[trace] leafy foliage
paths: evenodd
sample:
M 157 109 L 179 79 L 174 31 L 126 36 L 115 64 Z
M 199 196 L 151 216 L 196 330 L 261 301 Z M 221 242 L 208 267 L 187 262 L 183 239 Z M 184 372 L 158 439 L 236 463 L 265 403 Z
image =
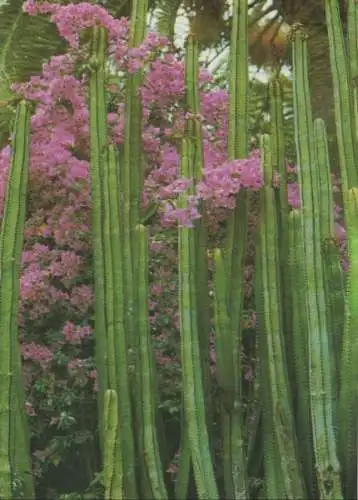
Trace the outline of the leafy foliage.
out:
M 174 39 L 175 25 L 177 19 L 178 11 L 183 0 L 160 0 L 157 8 L 156 15 L 157 20 L 156 24 L 156 28 L 159 33 L 167 36 L 172 43 Z
M 25 81 L 31 76 L 40 72 L 43 63 L 55 54 L 64 53 L 67 44 L 57 33 L 56 27 L 44 16 L 31 17 L 22 10 L 23 0 L 13 0 L 0 6 L 0 128 L 0 147 L 4 146 L 9 136 L 9 129 L 13 115 L 13 110 L 6 105 L 11 98 L 11 83 Z

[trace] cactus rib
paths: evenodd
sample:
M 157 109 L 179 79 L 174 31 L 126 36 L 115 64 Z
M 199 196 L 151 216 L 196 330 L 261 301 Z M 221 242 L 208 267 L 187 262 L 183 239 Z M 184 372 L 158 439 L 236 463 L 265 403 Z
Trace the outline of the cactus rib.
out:
M 10 166 L 0 238 L 0 336 L 1 340 L 0 361 L 0 498 L 12 499 L 12 479 L 20 464 L 15 463 L 16 453 L 12 456 L 12 451 L 10 445 L 10 436 L 15 432 L 12 421 L 24 412 L 24 401 L 19 400 L 21 394 L 18 383 L 21 378 L 21 373 L 15 373 L 20 367 L 19 359 L 15 359 L 14 353 L 19 357 L 19 349 L 14 349 L 14 345 L 18 340 L 17 318 L 20 288 L 20 267 L 24 233 L 28 176 L 30 117 L 29 103 L 23 100 L 18 104 L 15 125 L 15 132 L 12 147 L 12 157 Z M 33 497 L 33 488 L 31 484 L 27 492 Z M 23 428 L 21 438 L 26 440 L 25 428 Z M 13 408 L 16 403 L 20 403 L 18 408 Z M 29 448 L 29 443 L 22 443 Z M 22 420 L 21 428 L 26 422 Z M 29 449 L 22 452 L 29 453 Z

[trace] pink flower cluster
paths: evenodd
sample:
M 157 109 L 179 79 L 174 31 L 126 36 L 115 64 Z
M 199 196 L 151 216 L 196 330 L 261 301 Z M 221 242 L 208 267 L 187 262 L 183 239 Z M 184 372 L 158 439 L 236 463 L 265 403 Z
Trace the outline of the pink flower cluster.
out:
M 82 340 L 88 337 L 92 334 L 92 329 L 88 326 L 77 326 L 72 323 L 67 321 L 64 326 L 62 331 L 63 335 L 65 341 L 71 344 L 77 345 L 81 345 Z
M 49 313 L 54 306 L 66 308 L 71 307 L 85 313 L 92 302 L 92 290 L 85 286 L 76 286 L 76 281 L 78 276 L 84 268 L 84 260 L 72 250 L 52 249 L 46 244 L 35 243 L 24 250 L 22 261 L 22 272 L 20 284 L 21 308 L 20 306 L 21 324 L 24 320 L 24 315 L 32 320 L 38 319 Z
M 222 207 L 232 209 L 235 207 L 235 195 L 243 188 L 254 190 L 258 190 L 262 185 L 263 180 L 260 170 L 260 156 L 259 151 L 254 151 L 248 159 L 242 160 L 235 160 L 230 162 L 226 162 L 220 166 L 212 165 L 204 171 L 204 180 L 198 185 L 197 190 L 199 197 L 205 200 L 211 200 L 214 206 Z
M 80 33 L 84 30 L 98 25 L 106 28 L 108 32 L 109 46 L 109 53 L 119 65 L 121 69 L 125 69 L 131 73 L 136 72 L 147 59 L 151 57 L 152 52 L 165 47 L 168 42 L 167 37 L 159 36 L 153 32 L 148 35 L 144 43 L 138 47 L 131 48 L 128 46 L 129 34 L 129 24 L 127 18 L 114 19 L 102 6 L 87 3 L 71 4 L 65 6 L 47 2 L 37 2 L 34 0 L 27 0 L 23 8 L 29 15 L 50 14 L 50 19 L 57 27 L 59 33 L 69 44 L 71 48 L 78 49 L 80 42 Z
M 38 363 L 42 368 L 46 369 L 53 358 L 53 354 L 51 350 L 45 346 L 33 343 L 28 344 L 24 344 L 21 346 L 21 350 L 24 360 L 29 360 L 29 359 L 33 362 Z

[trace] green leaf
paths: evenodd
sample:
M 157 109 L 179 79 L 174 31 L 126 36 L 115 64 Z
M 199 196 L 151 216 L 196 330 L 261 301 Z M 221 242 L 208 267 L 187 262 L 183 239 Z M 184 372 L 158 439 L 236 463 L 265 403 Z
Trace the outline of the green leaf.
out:
M 12 99 L 11 85 L 15 82 L 21 82 L 40 72 L 43 64 L 52 56 L 64 52 L 67 44 L 58 34 L 55 25 L 50 22 L 47 16 L 30 16 L 22 10 L 24 2 L 20 0 L 12 0 L 0 6 L 0 147 L 4 146 L 8 140 L 10 128 L 13 116 L 13 110 L 5 104 Z
M 175 31 L 175 24 L 178 17 L 178 11 L 183 0 L 159 0 L 158 5 L 158 9 L 156 13 L 157 20 L 156 27 L 157 31 L 162 35 L 167 36 L 170 41 L 173 42 Z

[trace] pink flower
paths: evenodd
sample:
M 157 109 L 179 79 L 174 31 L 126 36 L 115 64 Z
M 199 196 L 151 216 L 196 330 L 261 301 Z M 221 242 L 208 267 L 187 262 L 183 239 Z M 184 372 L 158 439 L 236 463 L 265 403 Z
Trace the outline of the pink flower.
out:
M 299 187 L 297 183 L 289 183 L 287 187 L 288 191 L 288 201 L 292 208 L 296 209 L 300 208 L 300 198 Z
M 79 345 L 85 339 L 89 337 L 92 333 L 92 329 L 88 326 L 77 326 L 67 320 L 62 330 L 63 338 L 64 336 L 65 341 L 73 345 Z
M 24 360 L 30 360 L 34 362 L 39 364 L 43 369 L 47 368 L 49 364 L 53 359 L 53 355 L 52 351 L 48 348 L 44 346 L 33 343 L 25 344 L 21 345 L 21 350 Z

